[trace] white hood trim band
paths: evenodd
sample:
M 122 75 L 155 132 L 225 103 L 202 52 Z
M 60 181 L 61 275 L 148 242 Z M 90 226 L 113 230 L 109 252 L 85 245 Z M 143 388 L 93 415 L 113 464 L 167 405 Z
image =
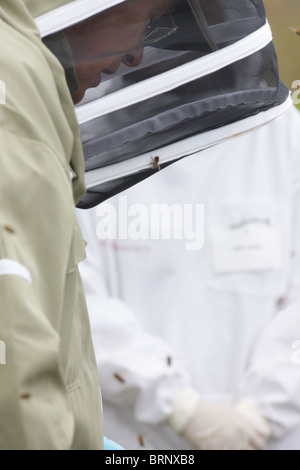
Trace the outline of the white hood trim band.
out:
M 74 1 L 43 15 L 35 19 L 36 24 L 42 37 L 55 33 L 97 14 L 122 2 L 125 0 L 74 0 Z

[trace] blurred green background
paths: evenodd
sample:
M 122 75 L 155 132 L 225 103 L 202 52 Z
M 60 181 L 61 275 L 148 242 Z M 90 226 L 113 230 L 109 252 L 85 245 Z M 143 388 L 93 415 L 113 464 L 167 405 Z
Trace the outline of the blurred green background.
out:
M 273 34 L 274 43 L 277 51 L 280 74 L 282 80 L 292 92 L 296 90 L 292 88 L 292 83 L 298 79 L 300 83 L 300 37 L 290 30 L 290 27 L 300 28 L 300 0 L 264 0 L 267 15 Z M 300 97 L 300 93 L 298 93 L 299 99 Z M 298 106 L 300 110 L 300 104 Z

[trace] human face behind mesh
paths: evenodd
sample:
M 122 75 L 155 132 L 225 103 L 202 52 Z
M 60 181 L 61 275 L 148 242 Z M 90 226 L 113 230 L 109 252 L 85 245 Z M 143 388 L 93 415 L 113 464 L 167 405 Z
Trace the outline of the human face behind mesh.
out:
M 87 89 L 98 86 L 101 82 L 101 73 L 114 74 L 122 63 L 130 67 L 136 67 L 141 63 L 144 51 L 143 42 L 148 24 L 152 18 L 158 18 L 164 13 L 172 0 L 128 0 L 91 18 L 65 30 L 65 34 L 70 45 L 75 65 L 77 77 L 79 82 L 79 88 L 72 96 L 75 104 L 82 100 Z

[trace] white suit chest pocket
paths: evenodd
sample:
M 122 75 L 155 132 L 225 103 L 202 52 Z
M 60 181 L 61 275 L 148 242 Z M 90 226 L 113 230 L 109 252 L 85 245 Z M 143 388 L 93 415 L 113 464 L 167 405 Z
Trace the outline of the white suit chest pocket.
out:
M 290 238 L 290 216 L 288 203 L 282 202 L 247 201 L 239 202 L 227 201 L 217 202 L 209 202 L 207 209 L 207 241 L 208 245 L 207 270 L 207 281 L 209 286 L 221 290 L 236 292 L 258 296 L 280 296 L 284 289 Z

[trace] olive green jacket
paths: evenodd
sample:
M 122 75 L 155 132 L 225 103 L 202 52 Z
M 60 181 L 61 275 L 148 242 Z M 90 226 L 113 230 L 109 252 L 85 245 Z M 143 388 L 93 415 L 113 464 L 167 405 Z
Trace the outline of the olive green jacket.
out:
M 33 14 L 35 4 L 41 7 L 45 3 L 55 6 L 66 2 L 26 2 L 22 0 L 0 0 L 0 266 L 0 449 L 54 449 L 103 449 L 101 400 L 96 366 L 85 299 L 77 265 L 85 256 L 85 244 L 77 224 L 74 207 L 84 192 L 84 163 L 78 125 L 63 69 L 57 60 L 42 43 L 34 22 L 25 5 L 29 3 Z

